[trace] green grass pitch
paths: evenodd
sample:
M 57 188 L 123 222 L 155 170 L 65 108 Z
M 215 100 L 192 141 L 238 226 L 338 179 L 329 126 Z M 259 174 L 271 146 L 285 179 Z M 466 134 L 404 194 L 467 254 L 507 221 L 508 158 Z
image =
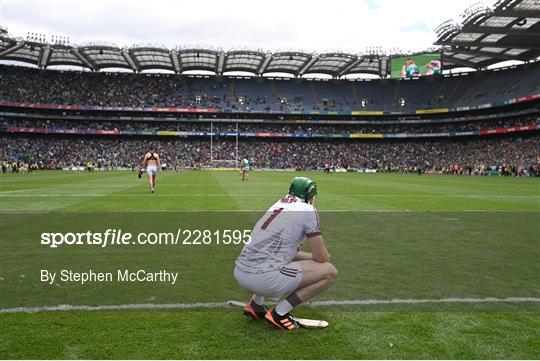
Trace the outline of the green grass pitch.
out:
M 237 171 L 167 172 L 159 176 L 155 195 L 149 193 L 145 179 L 137 179 L 135 172 L 71 173 L 56 171 L 0 176 L 0 309 L 68 305 L 186 304 L 224 302 L 230 299 L 245 300 L 249 296 L 236 285 L 232 272 L 241 245 L 131 245 L 119 247 L 63 246 L 53 249 L 39 244 L 41 232 L 103 231 L 110 227 L 130 232 L 173 232 L 178 229 L 249 229 L 271 204 L 286 192 L 292 176 L 302 174 L 313 178 L 320 188 L 317 201 L 323 234 L 340 275 L 335 285 L 314 301 L 338 301 L 339 305 L 305 304 L 294 311 L 299 317 L 325 319 L 331 324 L 327 329 L 278 332 L 262 322 L 245 320 L 238 309 L 222 307 L 212 308 L 115 310 L 0 313 L 0 358 L 58 359 L 71 358 L 289 359 L 413 358 L 540 359 L 540 179 L 422 175 L 253 172 L 248 182 L 241 182 Z M 121 268 L 179 271 L 179 280 L 175 285 L 148 283 L 56 283 L 51 285 L 40 282 L 39 271 L 61 269 L 111 271 Z M 344 300 L 439 300 L 449 298 L 472 298 L 471 302 L 342 304 Z M 505 299 L 524 296 L 534 301 L 474 302 L 486 298 Z

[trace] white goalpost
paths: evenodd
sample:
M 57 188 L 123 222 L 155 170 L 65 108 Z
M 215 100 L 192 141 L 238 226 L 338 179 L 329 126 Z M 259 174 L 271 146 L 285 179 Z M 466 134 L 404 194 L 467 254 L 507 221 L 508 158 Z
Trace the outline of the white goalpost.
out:
M 235 146 L 234 159 L 216 159 L 214 156 L 214 144 L 213 140 L 214 134 L 213 122 L 210 123 L 210 168 L 229 168 L 234 169 L 238 168 L 238 164 L 239 132 L 239 126 L 237 121 L 235 125 L 236 127 Z

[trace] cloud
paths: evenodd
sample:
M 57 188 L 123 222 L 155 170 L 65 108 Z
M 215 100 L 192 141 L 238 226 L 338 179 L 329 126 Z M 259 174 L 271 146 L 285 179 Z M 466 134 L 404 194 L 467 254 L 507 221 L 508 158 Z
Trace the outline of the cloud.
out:
M 370 10 L 375 9 L 381 8 L 380 7 L 380 1 L 374 0 L 367 0 L 368 7 Z
M 403 32 L 429 32 L 433 30 L 424 22 L 423 21 L 419 21 L 414 23 L 408 24 L 399 29 Z
M 69 36 L 72 42 L 78 44 L 92 40 L 110 41 L 120 46 L 129 46 L 136 43 L 153 43 L 162 44 L 170 48 L 187 44 L 203 44 L 226 49 L 247 46 L 273 51 L 284 48 L 295 48 L 321 52 L 327 49 L 349 51 L 355 53 L 363 51 L 365 47 L 380 45 L 387 48 L 398 47 L 415 50 L 430 47 L 435 40 L 434 28 L 471 4 L 471 0 L 458 0 L 434 3 L 427 0 L 410 0 L 405 3 L 387 0 L 338 0 L 333 2 L 316 0 L 310 1 L 275 0 L 271 2 L 244 0 L 215 1 L 207 0 L 186 1 L 160 0 L 119 0 L 115 1 L 95 0 L 91 1 L 75 0 L 0 0 L 0 7 L 3 25 L 14 35 L 23 36 L 30 32 Z

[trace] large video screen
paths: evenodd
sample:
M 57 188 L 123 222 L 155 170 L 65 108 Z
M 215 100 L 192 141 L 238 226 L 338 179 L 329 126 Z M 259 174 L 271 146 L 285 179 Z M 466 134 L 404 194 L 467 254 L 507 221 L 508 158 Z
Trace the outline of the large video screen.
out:
M 442 71 L 442 63 L 440 53 L 425 53 L 427 54 L 422 54 L 393 58 L 391 60 L 391 78 L 413 78 L 421 76 L 426 76 L 440 74 Z

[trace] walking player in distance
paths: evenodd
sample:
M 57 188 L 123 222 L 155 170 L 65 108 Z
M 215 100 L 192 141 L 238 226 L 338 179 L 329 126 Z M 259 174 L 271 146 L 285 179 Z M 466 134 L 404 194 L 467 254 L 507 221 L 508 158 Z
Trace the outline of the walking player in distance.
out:
M 330 262 L 330 256 L 326 248 L 320 229 L 318 214 L 314 206 L 317 189 L 316 183 L 306 177 L 295 177 L 291 183 L 288 194 L 275 203 L 256 224 L 251 234 L 251 242 L 246 245 L 237 259 L 234 275 L 241 288 L 253 295 L 244 308 L 244 315 L 256 319 L 264 319 L 280 330 L 290 330 L 300 327 L 290 314 L 291 310 L 298 305 L 323 292 L 336 280 L 338 272 Z M 264 305 L 265 297 L 280 301 L 268 311 Z M 306 238 L 313 252 L 309 253 L 299 250 Z
M 143 159 L 143 168 L 146 168 L 151 193 L 154 193 L 155 189 L 157 171 L 161 172 L 161 168 L 160 157 L 156 152 L 154 146 L 151 146 L 148 151 L 145 155 Z
M 247 181 L 248 179 L 250 167 L 248 158 L 243 158 L 243 159 L 241 162 L 241 173 L 242 177 L 241 180 L 243 181 Z

